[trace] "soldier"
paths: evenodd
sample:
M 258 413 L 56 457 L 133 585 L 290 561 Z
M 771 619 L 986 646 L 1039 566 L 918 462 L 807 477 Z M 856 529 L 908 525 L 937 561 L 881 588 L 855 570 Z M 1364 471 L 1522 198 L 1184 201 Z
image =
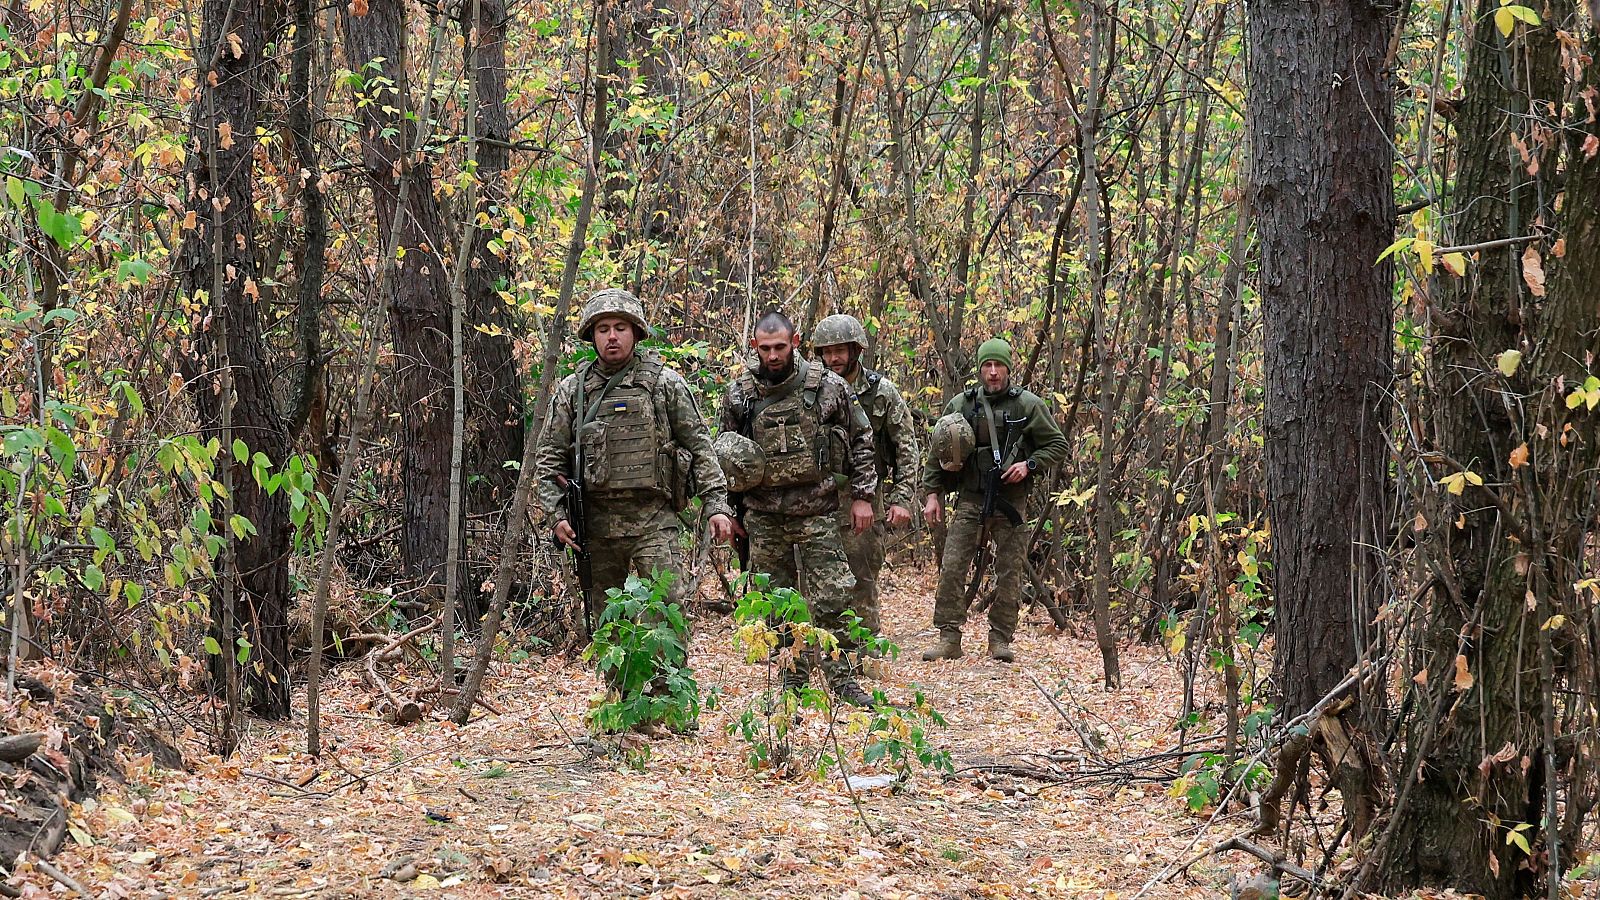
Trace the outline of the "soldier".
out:
M 751 343 L 759 359 L 758 367 L 740 372 L 723 399 L 718 450 L 727 471 L 752 473 L 751 484 L 742 484 L 747 511 L 743 525 L 749 535 L 749 570 L 770 574 L 773 587 L 797 587 L 796 550 L 811 594 L 807 599 L 814 623 L 838 636 L 841 652 L 855 647 L 841 621 L 855 583 L 838 536 L 839 493 L 833 474 L 840 471 L 848 478 L 852 529 L 858 534 L 872 527 L 877 481 L 873 466 L 871 427 L 852 399 L 847 385 L 839 376 L 795 356 L 796 334 L 791 320 L 773 311 L 758 321 Z M 872 700 L 855 680 L 845 652 L 824 660 L 822 667 L 837 698 L 852 705 L 870 705 Z M 785 675 L 786 688 L 804 685 L 810 662 L 801 658 L 798 669 Z M 752 455 L 760 465 L 747 466 Z
M 848 383 L 872 427 L 875 470 L 879 486 L 873 527 L 859 534 L 852 529 L 846 509 L 841 517 L 841 533 L 856 585 L 851 595 L 851 606 L 862 619 L 864 626 L 875 634 L 881 633 L 879 575 L 885 560 L 884 545 L 885 528 L 900 528 L 910 523 L 913 491 L 919 479 L 919 460 L 915 425 L 910 410 L 895 384 L 883 375 L 862 366 L 860 359 L 868 340 L 863 326 L 853 316 L 838 314 L 825 317 L 814 329 L 812 343 L 823 363 Z M 841 506 L 849 500 L 847 487 L 841 485 Z
M 722 470 L 712 449 L 708 429 L 683 378 L 651 351 L 636 352 L 636 343 L 648 333 L 641 302 L 629 291 L 608 288 L 592 295 L 583 311 L 578 334 L 594 344 L 597 357 L 561 381 L 556 391 L 537 455 L 539 503 L 555 521 L 554 534 L 562 544 L 578 549 L 574 527 L 568 519 L 567 496 L 557 480 L 574 476 L 574 440 L 583 437 L 587 535 L 595 591 L 623 587 L 630 570 L 646 577 L 656 570 L 675 574 L 670 599 L 678 602 L 688 591 L 678 550 L 679 510 L 687 507 L 691 485 L 701 499 L 714 540 L 729 541 L 733 526 Z M 581 419 L 577 398 L 585 399 Z
M 997 580 L 996 597 L 989 609 L 989 657 L 1006 663 L 1015 659 L 1011 645 L 1019 614 L 1021 581 L 1027 554 L 1026 498 L 1034 476 L 1062 461 L 1068 444 L 1043 399 L 1010 383 L 1011 347 L 998 337 L 983 343 L 978 350 L 979 383 L 951 399 L 936 426 L 922 484 L 925 493 L 924 515 L 931 523 L 944 519 L 943 496 L 958 490 L 957 506 L 947 530 L 935 604 L 934 625 L 940 630 L 940 641 L 921 656 L 926 661 L 961 658 L 961 631 L 971 597 L 965 581 L 982 542 L 992 539 Z

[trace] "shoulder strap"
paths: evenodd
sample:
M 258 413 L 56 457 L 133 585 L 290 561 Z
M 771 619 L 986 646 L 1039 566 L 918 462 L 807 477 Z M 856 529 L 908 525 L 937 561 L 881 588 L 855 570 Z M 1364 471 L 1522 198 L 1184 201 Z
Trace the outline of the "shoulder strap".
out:
M 646 357 L 641 357 L 636 364 L 636 383 L 648 391 L 653 391 L 658 383 L 665 368 L 663 360 L 653 355 Z
M 808 409 L 815 408 L 818 404 L 821 387 L 829 370 L 817 363 L 813 363 L 809 366 L 803 388 L 803 402 Z

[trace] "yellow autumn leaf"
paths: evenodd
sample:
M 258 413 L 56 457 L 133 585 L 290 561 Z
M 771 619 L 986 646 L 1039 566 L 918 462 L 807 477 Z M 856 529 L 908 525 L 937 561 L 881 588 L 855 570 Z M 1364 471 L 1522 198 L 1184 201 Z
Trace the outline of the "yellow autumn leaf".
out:
M 1557 614 L 1550 617 L 1542 626 L 1542 630 L 1559 630 L 1566 622 L 1566 617 L 1561 614 Z
M 1519 350 L 1509 349 L 1499 354 L 1497 358 L 1497 368 L 1503 376 L 1510 377 L 1515 373 L 1521 361 L 1523 354 Z
M 1441 262 L 1444 268 L 1453 275 L 1460 277 L 1465 274 L 1466 264 L 1466 260 L 1464 254 L 1460 252 L 1451 252 L 1444 254 L 1441 258 Z
M 412 888 L 418 890 L 434 890 L 440 888 L 440 883 L 438 879 L 431 875 L 426 873 L 422 873 L 417 876 L 411 884 Z
M 1422 268 L 1425 273 L 1431 273 L 1434 268 L 1434 257 L 1433 253 L 1435 245 L 1429 240 L 1418 238 L 1412 245 L 1418 256 Z
M 1515 22 L 1515 16 L 1507 9 L 1503 7 L 1495 11 L 1494 15 L 1495 23 L 1498 29 L 1504 37 L 1510 37 L 1513 31 Z

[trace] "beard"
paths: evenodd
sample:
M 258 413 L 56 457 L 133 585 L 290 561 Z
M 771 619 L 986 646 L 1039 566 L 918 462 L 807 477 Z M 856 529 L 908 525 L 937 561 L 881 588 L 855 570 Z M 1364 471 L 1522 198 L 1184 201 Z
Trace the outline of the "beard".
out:
M 757 374 L 760 379 L 771 384 L 780 384 L 790 376 L 795 368 L 792 352 L 779 368 L 769 368 L 765 362 L 759 364 Z

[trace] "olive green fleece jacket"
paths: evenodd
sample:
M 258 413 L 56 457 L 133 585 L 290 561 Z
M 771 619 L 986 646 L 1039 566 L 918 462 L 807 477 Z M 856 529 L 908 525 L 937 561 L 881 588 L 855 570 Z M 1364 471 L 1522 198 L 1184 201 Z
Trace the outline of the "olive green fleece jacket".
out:
M 1017 483 L 1002 486 L 1002 497 L 1014 505 L 1020 505 L 1033 485 L 1034 481 L 1062 461 L 1068 450 L 1068 443 L 1044 400 L 1026 389 L 1012 387 L 988 397 L 997 429 L 1001 434 L 1002 464 L 1008 465 L 1014 462 L 1031 461 L 1034 465 L 1029 477 Z M 983 391 L 982 386 L 973 386 L 946 403 L 944 414 L 963 414 L 972 426 L 976 439 L 976 448 L 959 472 L 946 472 L 930 452 L 926 457 L 922 482 L 923 494 L 942 494 L 957 490 L 968 498 L 981 497 L 984 476 L 995 466 L 987 421 L 979 398 Z

